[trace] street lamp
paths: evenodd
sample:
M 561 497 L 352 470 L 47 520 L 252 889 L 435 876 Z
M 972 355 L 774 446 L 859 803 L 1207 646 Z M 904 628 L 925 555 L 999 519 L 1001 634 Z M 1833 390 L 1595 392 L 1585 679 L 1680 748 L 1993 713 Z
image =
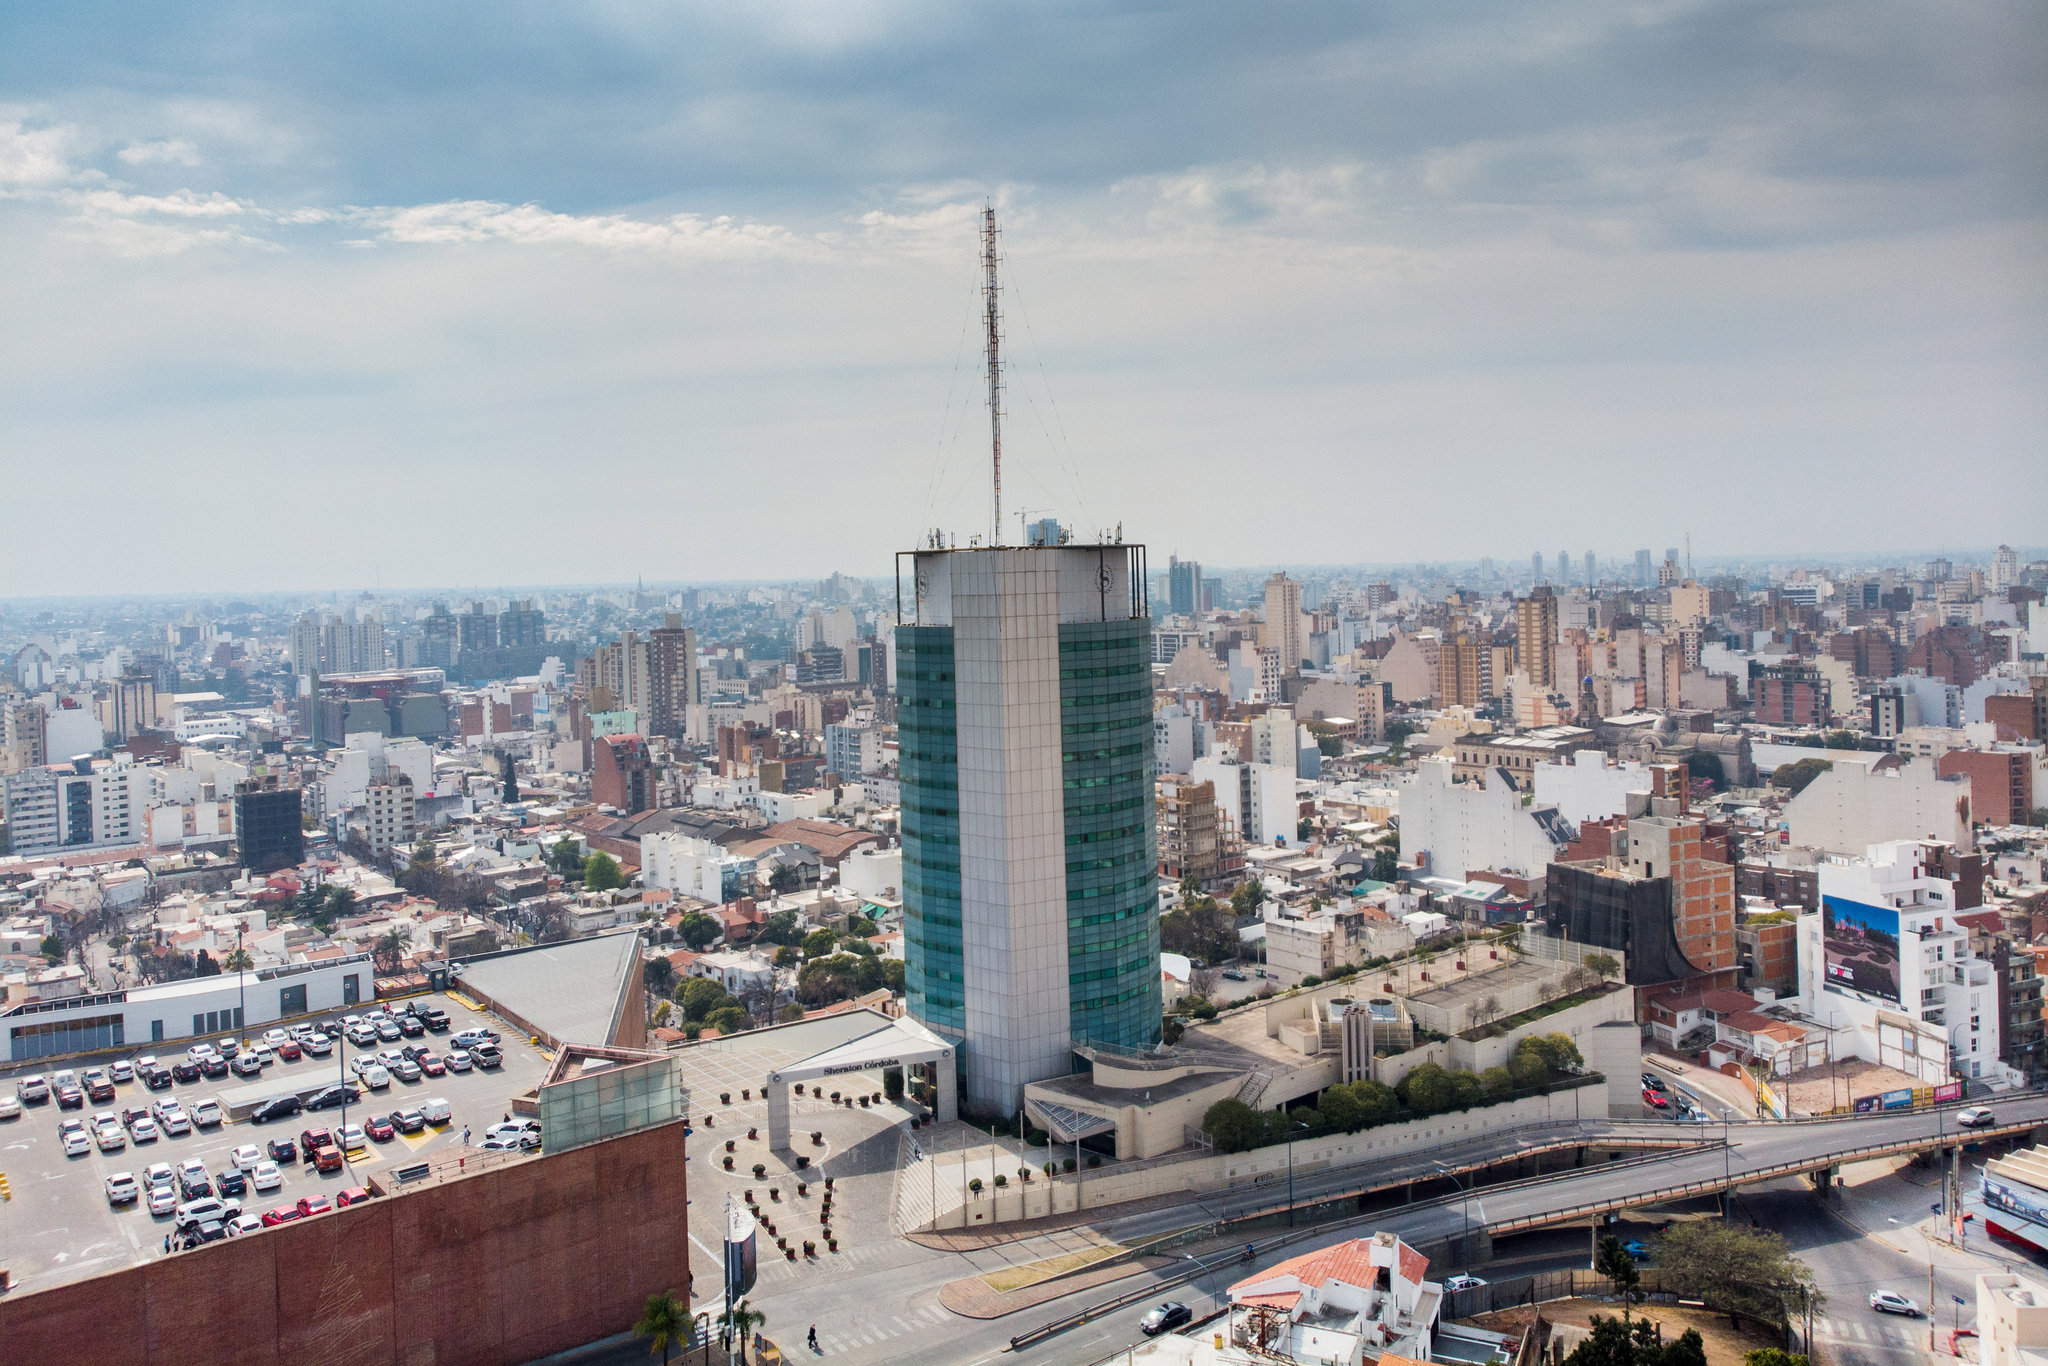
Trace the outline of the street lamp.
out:
M 1724 1126 L 1724 1225 L 1731 1223 L 1732 1205 L 1732 1169 L 1729 1124 L 1731 1110 L 1724 1106 L 1721 1110 Z
M 1295 1220 L 1295 1204 L 1294 1167 L 1292 1157 L 1293 1130 L 1297 1127 L 1305 1129 L 1309 1127 L 1304 1121 L 1290 1120 L 1286 1133 L 1286 1145 L 1288 1165 L 1288 1226 L 1293 1227 Z
M 1182 1253 L 1183 1259 L 1192 1262 L 1196 1268 L 1196 1278 L 1208 1277 L 1213 1308 L 1220 1308 L 1223 1304 L 1213 1273 L 1214 1269 L 1193 1254 Z
M 1461 1271 L 1469 1273 L 1469 1192 L 1466 1185 L 1448 1165 L 1440 1160 L 1433 1160 L 1433 1164 L 1456 1184 L 1461 1194 L 1461 1225 L 1460 1258 Z

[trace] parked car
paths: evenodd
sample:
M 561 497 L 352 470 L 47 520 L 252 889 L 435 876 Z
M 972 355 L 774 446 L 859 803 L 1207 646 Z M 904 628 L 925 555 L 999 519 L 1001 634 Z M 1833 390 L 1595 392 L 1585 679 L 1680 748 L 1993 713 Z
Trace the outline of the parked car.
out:
M 345 1031 L 345 1037 L 350 1044 L 358 1048 L 373 1048 L 378 1041 L 377 1032 L 370 1026 L 359 1024 Z
M 423 1036 L 425 1032 L 424 1023 L 410 1015 L 401 1017 L 395 1022 L 402 1036 L 408 1038 L 417 1038 Z
M 124 1171 L 111 1174 L 105 1179 L 104 1186 L 109 1205 L 115 1207 L 136 1202 L 141 1194 L 141 1188 L 133 1173 Z
M 344 1208 L 351 1205 L 364 1202 L 372 1198 L 372 1192 L 366 1187 L 358 1186 L 342 1190 L 335 1196 L 335 1207 Z
M 169 1162 L 158 1162 L 149 1165 L 145 1170 L 142 1178 L 145 1186 L 153 1190 L 159 1188 L 174 1188 L 176 1181 L 175 1169 Z
M 1153 1337 L 1189 1322 L 1192 1318 L 1192 1313 L 1188 1306 L 1179 1302 L 1169 1301 L 1156 1306 L 1140 1320 L 1140 1329 L 1146 1337 Z
M 352 1103 L 360 1099 L 360 1090 L 356 1087 L 336 1084 L 325 1087 L 305 1100 L 304 1107 L 308 1112 L 339 1106 L 345 1102 Z
M 233 1217 L 241 1212 L 241 1203 L 233 1200 L 223 1200 L 217 1197 L 205 1197 L 179 1205 L 175 1212 L 176 1227 L 181 1231 L 193 1229 L 206 1222 L 224 1220 Z
M 161 1135 L 155 1120 L 146 1114 L 133 1120 L 129 1126 L 131 1140 L 137 1144 L 155 1142 Z
M 298 1144 L 301 1155 L 309 1160 L 317 1148 L 334 1144 L 333 1134 L 327 1128 L 306 1128 L 299 1137 Z
M 217 1100 L 209 1098 L 196 1103 L 190 1113 L 191 1122 L 196 1126 L 208 1128 L 220 1125 L 223 1119 L 222 1110 Z
M 401 1058 L 387 1065 L 390 1073 L 403 1083 L 417 1083 L 423 1075 L 422 1068 L 411 1059 Z
M 364 1120 L 363 1130 L 369 1139 L 379 1142 L 388 1142 L 394 1138 L 396 1130 L 390 1118 L 373 1115 Z
M 250 1119 L 252 1123 L 263 1123 L 295 1116 L 301 1111 L 302 1103 L 297 1095 L 287 1095 L 273 1098 L 261 1103 L 251 1112 Z
M 171 1216 L 180 1200 L 175 1182 L 168 1184 L 153 1186 L 148 1189 L 146 1200 L 148 1210 L 153 1217 Z
M 416 1061 L 418 1067 L 423 1076 L 438 1077 L 445 1075 L 446 1067 L 442 1060 L 433 1053 L 429 1052 L 420 1056 Z
M 396 1023 L 387 1019 L 378 1024 L 375 1028 L 376 1037 L 380 1040 L 386 1042 L 396 1042 L 403 1037 L 402 1032 Z
M 111 1078 L 116 1084 L 126 1084 L 132 1082 L 136 1076 L 136 1067 L 127 1060 L 117 1060 L 109 1064 L 108 1071 Z
M 92 1132 L 94 1141 L 99 1150 L 104 1153 L 117 1151 L 124 1149 L 127 1143 L 127 1135 L 110 1113 L 94 1124 Z
M 286 1039 L 275 1045 L 274 1053 L 277 1058 L 284 1061 L 298 1061 L 302 1056 L 302 1046 L 297 1040 Z
M 232 1071 L 238 1076 L 247 1078 L 261 1076 L 262 1064 L 260 1057 L 253 1051 L 235 1057 L 231 1065 Z
M 1881 1313 L 1893 1313 L 1916 1319 L 1921 1317 L 1921 1310 L 1913 1300 L 1897 1293 L 1888 1291 L 1876 1291 L 1869 1296 L 1868 1303 L 1872 1310 Z
M 143 1070 L 138 1069 L 138 1077 L 149 1090 L 166 1090 L 174 1084 L 175 1077 L 169 1069 L 158 1066 Z
M 1621 1244 L 1623 1250 L 1635 1261 L 1640 1263 L 1649 1261 L 1650 1256 L 1650 1250 L 1647 1244 L 1639 1239 L 1630 1239 Z
M 53 1094 L 59 1109 L 82 1109 L 86 1106 L 87 1097 L 84 1089 L 73 1081 L 53 1086 Z
M 280 1189 L 283 1181 L 282 1173 L 276 1162 L 266 1161 L 257 1165 L 250 1174 L 250 1180 L 257 1192 L 266 1192 Z
M 29 1075 L 16 1082 L 16 1095 L 24 1104 L 33 1105 L 42 1104 L 50 1098 L 50 1085 L 43 1075 Z
M 1641 1076 L 1641 1084 L 1645 1089 L 1663 1093 L 1666 1089 L 1664 1081 L 1653 1073 L 1643 1072 Z
M 219 1055 L 231 1060 L 242 1051 L 239 1041 L 232 1037 L 223 1037 L 214 1044 L 215 1050 Z
M 82 1126 L 74 1123 L 74 1127 L 60 1128 L 59 1135 L 60 1146 L 67 1158 L 87 1155 L 91 1150 L 93 1143 Z
M 447 1071 L 454 1073 L 466 1073 L 472 1069 L 472 1062 L 467 1050 L 458 1048 L 452 1050 L 445 1055 L 443 1060 Z
M 1246 974 L 1236 969 L 1224 969 L 1221 973 L 1222 979 L 1236 982 L 1244 982 L 1249 980 Z
M 342 1127 L 336 1137 L 336 1145 L 344 1151 L 364 1147 L 366 1143 L 364 1131 L 360 1125 L 350 1124 Z
M 247 1215 L 239 1215 L 226 1223 L 227 1236 L 232 1237 L 258 1231 L 264 1226 L 258 1218 Z
M 1460 1273 L 1446 1278 L 1443 1283 L 1444 1289 L 1453 1293 L 1466 1290 L 1481 1288 L 1487 1286 L 1487 1281 L 1474 1275 Z
M 344 1164 L 343 1151 L 330 1144 L 316 1148 L 307 1160 L 317 1172 L 326 1173 L 340 1170 Z
M 201 1075 L 207 1079 L 216 1080 L 226 1077 L 230 1073 L 231 1063 L 229 1059 L 218 1054 L 212 1054 L 197 1060 Z
M 469 1050 L 471 1059 L 477 1066 L 487 1069 L 493 1069 L 502 1065 L 502 1055 L 496 1046 L 485 1044 Z
M 284 1205 L 267 1211 L 260 1217 L 260 1222 L 263 1227 L 271 1227 L 302 1218 L 301 1211 L 294 1205 Z
M 1662 1093 L 1644 1088 L 1641 1093 L 1642 1098 L 1645 1103 L 1656 1109 L 1669 1109 L 1670 1102 Z
M 300 1197 L 297 1203 L 297 1209 L 300 1217 L 307 1217 L 331 1211 L 334 1205 L 326 1195 Z
M 88 1099 L 94 1103 L 104 1103 L 112 1101 L 116 1094 L 115 1085 L 111 1078 L 103 1069 L 90 1069 L 84 1074 L 83 1083 Z
M 193 1084 L 201 1079 L 202 1074 L 199 1062 L 190 1058 L 183 1058 L 171 1064 L 170 1072 L 173 1079 L 180 1084 Z
M 9 1121 L 19 1119 L 24 1112 L 22 1104 L 17 1096 L 0 1096 L 0 1121 Z
M 306 1057 L 324 1058 L 330 1056 L 333 1048 L 332 1042 L 323 1034 L 314 1034 L 301 1041 L 298 1046 Z
M 229 1167 L 216 1174 L 213 1179 L 215 1190 L 223 1197 L 233 1196 L 240 1197 L 247 1193 L 247 1175 L 239 1169 Z
M 262 1037 L 264 1042 L 270 1044 L 273 1048 L 278 1044 L 292 1037 L 286 1029 L 279 1027 L 275 1027 L 266 1031 Z
M 446 1124 L 452 1121 L 452 1110 L 449 1102 L 444 1098 L 428 1098 L 420 1104 L 419 1111 L 427 1124 Z
M 1984 1106 L 1974 1106 L 1965 1109 L 1956 1116 L 1958 1125 L 1964 1127 L 1983 1127 L 1995 1123 L 1995 1117 L 1991 1108 Z
M 167 1136 L 182 1136 L 191 1132 L 192 1122 L 176 1097 L 167 1097 L 152 1106 L 152 1115 Z
M 286 1136 L 269 1140 L 264 1147 L 270 1161 L 281 1165 L 295 1163 L 298 1156 L 298 1149 L 294 1141 Z
M 389 1117 L 392 1124 L 400 1133 L 411 1134 L 422 1132 L 426 1126 L 426 1122 L 421 1112 L 416 1109 L 406 1109 L 394 1113 Z
M 177 1169 L 178 1180 L 181 1196 L 187 1201 L 194 1201 L 214 1194 L 209 1172 L 203 1162 L 196 1159 L 189 1159 L 180 1163 Z
M 374 1091 L 388 1088 L 392 1082 L 392 1074 L 381 1064 L 373 1063 L 362 1071 L 361 1078 L 367 1088 Z
M 242 1171 L 249 1171 L 264 1160 L 263 1150 L 252 1143 L 237 1146 L 232 1152 L 230 1160 L 233 1166 Z

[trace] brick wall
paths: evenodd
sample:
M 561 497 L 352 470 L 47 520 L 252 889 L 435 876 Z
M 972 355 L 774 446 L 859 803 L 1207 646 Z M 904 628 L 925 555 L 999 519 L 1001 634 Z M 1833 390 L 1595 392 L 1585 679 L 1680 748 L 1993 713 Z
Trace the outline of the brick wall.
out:
M 679 1121 L 564 1153 L 520 1162 L 52 1289 L 0 1299 L 0 1337 L 13 1361 L 124 1361 L 156 1366 L 320 1362 L 343 1366 L 509 1366 L 623 1331 L 637 1319 L 647 1294 L 689 1291 L 682 1125 Z

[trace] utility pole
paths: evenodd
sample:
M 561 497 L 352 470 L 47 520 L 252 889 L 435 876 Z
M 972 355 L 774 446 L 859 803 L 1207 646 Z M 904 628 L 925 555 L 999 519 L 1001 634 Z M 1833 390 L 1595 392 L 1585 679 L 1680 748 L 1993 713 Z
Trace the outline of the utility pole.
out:
M 993 545 L 1000 547 L 1002 543 L 1001 423 L 1002 407 L 998 265 L 996 221 L 992 205 L 985 205 L 983 220 L 983 249 L 987 382 L 987 402 L 990 416 L 993 483 Z

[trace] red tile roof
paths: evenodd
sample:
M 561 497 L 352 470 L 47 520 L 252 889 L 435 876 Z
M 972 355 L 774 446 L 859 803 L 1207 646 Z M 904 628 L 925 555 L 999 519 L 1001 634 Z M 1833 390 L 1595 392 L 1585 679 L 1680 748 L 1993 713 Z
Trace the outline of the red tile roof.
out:
M 1404 1243 L 1400 1243 L 1399 1272 L 1401 1278 L 1412 1283 L 1420 1284 L 1426 1276 L 1429 1260 L 1426 1256 Z
M 1232 1297 L 1237 1298 L 1240 1287 L 1268 1285 L 1291 1278 L 1305 1286 L 1318 1287 L 1332 1280 L 1369 1288 L 1375 1284 L 1376 1274 L 1370 1258 L 1371 1240 L 1353 1239 L 1279 1263 L 1265 1272 L 1247 1278 L 1229 1287 Z M 1260 1292 L 1270 1294 L 1283 1293 L 1276 1285 L 1272 1290 Z M 1415 1254 L 1425 1268 L 1427 1261 Z

